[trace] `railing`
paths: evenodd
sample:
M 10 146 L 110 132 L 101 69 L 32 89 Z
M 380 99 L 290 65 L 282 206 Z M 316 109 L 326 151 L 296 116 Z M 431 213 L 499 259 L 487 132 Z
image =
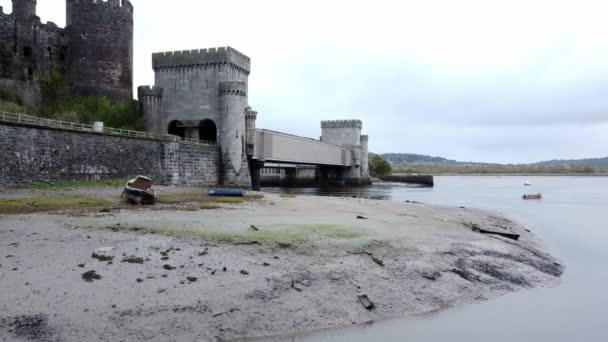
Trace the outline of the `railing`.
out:
M 29 125 L 52 128 L 76 131 L 87 132 L 101 133 L 109 135 L 152 140 L 170 140 L 175 139 L 176 142 L 181 142 L 193 144 L 210 145 L 216 144 L 214 142 L 191 139 L 180 139 L 178 136 L 153 134 L 145 132 L 104 127 L 102 131 L 96 130 L 94 126 L 77 123 L 51 119 L 41 118 L 24 114 L 18 114 L 0 111 L 0 122 L 5 122 Z

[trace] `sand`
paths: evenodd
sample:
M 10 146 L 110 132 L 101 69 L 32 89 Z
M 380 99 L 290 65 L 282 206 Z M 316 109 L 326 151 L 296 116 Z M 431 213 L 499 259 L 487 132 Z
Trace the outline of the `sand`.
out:
M 527 288 L 557 286 L 564 267 L 560 261 L 546 253 L 531 229 L 493 213 L 473 209 L 350 198 L 310 197 L 285 198 L 266 193 L 263 199 L 241 204 L 221 204 L 221 209 L 199 210 L 159 206 L 137 209 L 125 208 L 101 212 L 97 209 L 79 209 L 0 217 L 0 340 L 73 341 L 220 341 L 247 338 L 283 340 L 291 336 L 316 330 L 356 325 L 381 319 L 431 314 L 441 310 L 490 299 Z M 472 232 L 471 223 L 488 230 L 521 234 L 520 241 Z M 85 193 L 109 196 L 115 189 L 88 189 Z M 374 305 L 372 310 L 366 309 L 358 299 L 365 294 Z M 1 195 L 20 197 L 18 191 Z

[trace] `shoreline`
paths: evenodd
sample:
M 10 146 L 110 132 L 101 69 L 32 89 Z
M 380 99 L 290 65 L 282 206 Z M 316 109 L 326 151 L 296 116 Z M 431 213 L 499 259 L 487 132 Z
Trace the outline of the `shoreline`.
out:
M 474 209 L 351 198 L 299 196 L 292 199 L 265 192 L 264 197 L 239 203 L 224 203 L 214 210 L 192 210 L 192 206 L 181 202 L 143 208 L 123 207 L 114 202 L 111 208 L 69 208 L 47 213 L 0 216 L 0 235 L 7 246 L 0 270 L 0 286 L 8 291 L 0 300 L 0 338 L 15 339 L 15 322 L 35 318 L 40 336 L 70 341 L 98 335 L 101 340 L 148 340 L 185 339 L 220 340 L 279 337 L 362 324 L 390 318 L 418 316 L 489 299 L 526 288 L 557 286 L 565 268 L 561 262 L 545 252 L 541 243 L 531 230 L 493 213 Z M 61 190 L 64 196 L 84 193 L 115 202 L 114 188 Z M 522 234 L 519 241 L 476 233 L 471 230 L 470 223 L 494 230 Z M 365 294 L 375 305 L 374 310 L 366 310 L 357 298 Z M 187 189 L 162 188 L 167 195 L 186 196 Z M 81 276 L 92 270 L 101 278 L 86 282 Z M 102 261 L 91 257 L 94 252 L 114 259 Z M 29 196 L 41 192 L 29 191 L 25 193 L 13 192 L 11 196 Z

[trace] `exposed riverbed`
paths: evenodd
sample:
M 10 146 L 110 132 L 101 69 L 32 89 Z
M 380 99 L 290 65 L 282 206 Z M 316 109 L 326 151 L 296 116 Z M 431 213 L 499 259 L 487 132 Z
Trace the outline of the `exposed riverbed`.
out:
M 533 229 L 493 213 L 458 206 L 443 207 L 417 203 L 366 199 L 299 196 L 292 198 L 269 194 L 264 198 L 242 203 L 222 203 L 216 210 L 178 203 L 153 208 L 105 210 L 87 208 L 67 209 L 52 212 L 2 216 L 0 222 L 2 265 L 0 269 L 0 337 L 9 340 L 26 339 L 78 341 L 94 339 L 107 340 L 223 340 L 244 337 L 285 336 L 322 329 L 350 326 L 393 317 L 424 315 L 501 296 L 514 291 L 559 285 L 564 264 L 545 252 Z M 520 234 L 520 241 L 476 233 L 470 228 L 473 223 L 485 229 Z M 89 190 L 85 194 L 115 201 L 111 189 Z M 368 311 L 357 298 L 365 294 L 376 306 Z

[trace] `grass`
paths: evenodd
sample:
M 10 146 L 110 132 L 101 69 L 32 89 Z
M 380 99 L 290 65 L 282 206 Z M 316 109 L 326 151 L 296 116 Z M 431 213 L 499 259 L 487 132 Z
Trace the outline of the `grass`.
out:
M 30 198 L 8 199 L 0 199 L 0 214 L 5 214 L 9 215 L 14 214 L 23 214 L 48 211 L 62 209 L 112 206 L 111 202 L 101 199 L 93 197 L 74 195 L 65 195 L 60 197 L 42 197 Z
M 35 183 L 30 186 L 33 189 L 41 190 L 52 189 L 70 188 L 85 187 L 93 187 L 108 186 L 115 187 L 124 186 L 128 179 L 111 179 L 107 180 L 96 180 L 74 181 L 54 183 Z
M 215 199 L 215 202 L 219 203 L 230 204 L 242 204 L 244 201 L 244 199 L 237 197 L 218 197 L 219 198 Z
M 296 195 L 292 194 L 281 194 L 280 197 L 283 198 L 296 198 Z
M 199 205 L 199 208 L 205 210 L 210 210 L 222 208 L 218 205 L 213 203 L 203 203 Z

